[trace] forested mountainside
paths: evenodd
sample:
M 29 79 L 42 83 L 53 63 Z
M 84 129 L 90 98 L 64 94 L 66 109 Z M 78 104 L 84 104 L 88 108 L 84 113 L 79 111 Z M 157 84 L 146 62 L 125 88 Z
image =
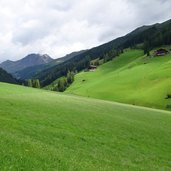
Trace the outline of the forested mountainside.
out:
M 75 56 L 85 52 L 87 50 L 81 50 L 83 51 L 74 52 L 70 54 L 68 54 L 63 57 L 53 60 L 51 62 L 39 65 L 28 67 L 24 69 L 18 71 L 14 73 L 14 76 L 21 79 L 30 79 L 35 75 L 42 71 L 52 67 L 57 66 L 57 65 L 66 61 L 74 57 Z
M 18 82 L 15 78 L 14 79 L 12 75 L 8 73 L 4 70 L 1 68 L 0 69 L 0 82 L 4 82 L 9 83 L 18 84 Z
M 160 24 L 156 24 L 149 26 L 145 26 L 138 28 L 132 32 L 122 37 L 116 39 L 100 46 L 93 48 L 70 59 L 56 66 L 52 67 L 37 74 L 35 77 L 36 78 L 40 80 L 42 86 L 44 86 L 48 85 L 58 78 L 67 75 L 68 71 L 76 71 L 78 72 L 88 67 L 91 60 L 98 58 L 102 59 L 109 60 L 122 53 L 122 50 L 129 47 L 134 48 L 140 48 L 144 50 L 144 53 L 148 53 L 153 48 L 158 46 L 171 44 L 171 20 L 169 20 L 165 22 Z

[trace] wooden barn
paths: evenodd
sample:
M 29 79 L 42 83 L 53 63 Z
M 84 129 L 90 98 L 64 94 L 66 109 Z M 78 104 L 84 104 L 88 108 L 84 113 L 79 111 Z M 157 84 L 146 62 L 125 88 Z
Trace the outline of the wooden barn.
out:
M 90 65 L 88 69 L 90 71 L 95 71 L 97 68 L 98 67 L 94 65 Z

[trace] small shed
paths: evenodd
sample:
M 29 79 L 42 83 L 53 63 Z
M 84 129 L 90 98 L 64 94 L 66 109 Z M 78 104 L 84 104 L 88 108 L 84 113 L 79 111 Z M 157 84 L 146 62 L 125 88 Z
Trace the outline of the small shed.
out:
M 89 71 L 95 71 L 97 68 L 98 67 L 94 65 L 90 65 L 88 68 Z
M 155 56 L 163 56 L 169 53 L 166 49 L 161 49 L 163 48 L 156 50 L 155 52 Z

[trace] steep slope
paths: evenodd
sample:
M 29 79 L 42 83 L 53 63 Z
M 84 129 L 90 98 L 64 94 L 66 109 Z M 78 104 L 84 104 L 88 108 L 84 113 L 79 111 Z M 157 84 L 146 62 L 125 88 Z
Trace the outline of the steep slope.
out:
M 33 77 L 35 75 L 42 71 L 52 67 L 56 66 L 61 63 L 66 61 L 74 57 L 75 56 L 85 52 L 87 50 L 81 50 L 83 51 L 74 52 L 70 54 L 65 55 L 65 56 L 54 60 L 48 63 L 42 64 L 43 65 L 38 65 L 30 67 L 28 67 L 26 68 L 21 70 L 14 73 L 15 77 L 23 79 L 29 79 Z
M 73 96 L 69 96 L 52 92 L 28 88 L 20 86 L 14 86 L 0 83 L 0 121 L 1 125 L 0 134 L 0 170 L 53 170 L 72 171 L 79 170 L 84 171 L 89 170 L 93 171 L 102 170 L 115 170 L 119 171 L 126 170 L 130 171 L 145 170 L 151 171 L 162 170 L 171 170 L 171 118 L 170 112 L 161 111 L 118 104 L 116 103 Z
M 0 69 L 0 82 L 3 82 L 17 84 L 18 82 L 15 78 L 14 79 L 12 75 L 6 72 L 6 71 L 1 68 Z
M 45 64 L 51 62 L 53 59 L 49 56 L 45 54 L 46 55 L 35 54 L 31 54 L 29 55 L 28 55 L 22 59 L 17 61 L 10 61 L 8 60 L 0 64 L 0 67 L 7 71 L 8 72 L 13 74 L 17 71 L 23 70 L 24 69 L 28 67 L 39 65 Z
M 137 29 L 130 33 L 125 36 L 116 39 L 112 41 L 97 47 L 91 49 L 82 54 L 78 55 L 71 59 L 61 64 L 44 71 L 39 73 L 36 77 L 36 78 L 40 79 L 42 85 L 44 86 L 48 85 L 58 78 L 62 76 L 66 75 L 68 70 L 77 70 L 78 72 L 84 69 L 89 61 L 94 59 L 98 57 L 103 57 L 105 54 L 110 52 L 111 50 L 116 49 L 118 50 L 130 47 L 134 47 L 138 44 L 144 44 L 144 42 L 148 42 L 149 46 L 148 48 L 151 49 L 158 46 L 165 44 L 166 45 L 171 44 L 171 20 L 167 20 L 169 21 L 160 24 L 156 24 L 149 26 L 144 26 Z
M 153 107 L 161 108 L 166 109 L 171 103 L 171 99 L 166 99 L 167 95 L 171 93 L 171 75 L 170 77 L 171 69 L 171 54 L 165 55 L 167 56 L 149 58 L 143 55 L 143 51 L 139 50 L 128 50 L 123 54 L 115 59 L 101 66 L 94 72 L 83 72 L 76 75 L 74 83 L 68 88 L 66 92 L 84 96 L 92 97 L 102 99 L 127 103 L 138 105 Z

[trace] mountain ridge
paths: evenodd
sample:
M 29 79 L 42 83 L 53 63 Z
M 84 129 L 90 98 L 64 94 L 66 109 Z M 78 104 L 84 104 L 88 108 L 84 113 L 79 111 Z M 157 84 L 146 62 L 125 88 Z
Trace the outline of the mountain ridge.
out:
M 48 63 L 54 60 L 55 59 L 52 59 L 49 55 L 45 54 L 44 55 L 32 53 L 19 60 L 15 61 L 7 60 L 1 63 L 0 66 L 2 68 L 8 72 L 12 74 L 13 74 L 17 71 L 24 69 L 28 67 L 44 64 Z
M 42 71 L 46 69 L 50 68 L 59 64 L 63 62 L 72 58 L 77 55 L 85 52 L 87 50 L 80 50 L 82 51 L 73 52 L 62 57 L 55 59 L 52 61 L 44 64 L 28 67 L 18 71 L 13 74 L 16 78 L 24 79 L 28 79 L 32 78 L 35 74 L 37 74 Z
M 39 79 L 41 82 L 42 86 L 46 86 L 52 83 L 56 79 L 67 75 L 68 70 L 72 71 L 76 71 L 79 72 L 86 68 L 86 67 L 90 61 L 95 59 L 98 58 L 102 59 L 107 54 L 113 50 L 117 51 L 121 51 L 126 48 L 135 48 L 138 44 L 142 44 L 140 48 L 144 50 L 145 53 L 145 41 L 148 45 L 148 51 L 156 47 L 158 47 L 162 45 L 166 45 L 171 44 L 171 29 L 170 31 L 171 25 L 171 19 L 169 20 L 159 24 L 154 24 L 147 26 L 143 26 L 136 29 L 122 37 L 117 38 L 111 41 L 96 47 L 94 47 L 88 50 L 84 53 L 78 55 L 56 66 L 43 71 L 36 75 L 35 74 L 35 78 Z M 117 56 L 115 53 L 115 57 Z

